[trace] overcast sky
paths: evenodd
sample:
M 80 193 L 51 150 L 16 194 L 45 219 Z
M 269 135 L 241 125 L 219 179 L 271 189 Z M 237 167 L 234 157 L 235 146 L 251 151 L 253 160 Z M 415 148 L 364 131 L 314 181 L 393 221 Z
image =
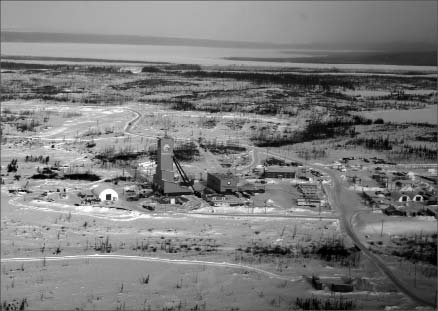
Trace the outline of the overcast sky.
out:
M 437 1 L 312 1 L 302 2 L 294 1 L 214 2 L 210 1 L 180 2 L 134 2 L 116 1 L 112 2 L 50 1 L 7 1 L 1 0 L 1 24 L 2 30 L 112 34 L 122 34 L 246 41 L 285 43 L 334 42 L 383 42 L 387 41 L 428 42 L 436 42 L 437 32 Z

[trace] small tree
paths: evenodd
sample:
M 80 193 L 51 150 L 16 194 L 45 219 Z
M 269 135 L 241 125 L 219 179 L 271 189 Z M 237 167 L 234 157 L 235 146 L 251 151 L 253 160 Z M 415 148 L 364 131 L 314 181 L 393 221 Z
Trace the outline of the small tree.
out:
M 379 118 L 375 120 L 374 123 L 375 124 L 384 124 L 384 120 L 381 118 Z
M 17 172 L 18 167 L 17 163 L 17 159 L 13 159 L 7 166 L 7 171 L 8 173 L 13 172 Z

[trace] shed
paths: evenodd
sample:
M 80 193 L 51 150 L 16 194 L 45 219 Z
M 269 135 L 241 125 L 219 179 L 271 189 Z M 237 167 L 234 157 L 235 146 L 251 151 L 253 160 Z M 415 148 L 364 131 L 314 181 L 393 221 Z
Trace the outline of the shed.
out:
M 312 276 L 312 285 L 314 289 L 318 290 L 322 290 L 323 286 L 319 277 Z
M 110 185 L 105 184 L 101 184 L 101 185 L 91 189 L 92 193 L 96 196 L 102 201 L 114 201 L 118 200 L 118 193 L 113 189 L 112 189 Z

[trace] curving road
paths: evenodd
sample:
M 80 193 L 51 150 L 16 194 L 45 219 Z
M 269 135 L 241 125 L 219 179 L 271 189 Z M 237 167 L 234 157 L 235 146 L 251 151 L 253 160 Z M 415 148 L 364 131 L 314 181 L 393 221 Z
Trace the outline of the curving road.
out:
M 356 206 L 360 206 L 357 195 L 346 190 L 341 184 L 339 177 L 331 170 L 318 166 L 306 165 L 308 166 L 325 173 L 330 176 L 333 181 L 333 188 L 328 193 L 328 198 L 332 206 L 337 208 L 340 216 L 341 226 L 357 247 L 375 264 L 377 268 L 389 278 L 399 290 L 408 296 L 413 300 L 424 305 L 436 308 L 436 302 L 431 300 L 427 300 L 409 287 L 395 275 L 394 271 L 391 270 L 382 259 L 367 248 L 361 241 L 354 230 L 351 221 L 353 217 L 359 210 Z M 286 157 L 271 151 L 270 155 L 283 159 L 293 161 L 301 161 L 303 160 L 290 157 Z M 264 150 L 261 148 L 257 148 L 257 150 Z
M 260 213 L 256 214 L 248 213 L 234 213 L 230 214 L 224 213 L 206 213 L 198 212 L 182 213 L 174 212 L 175 214 L 179 214 L 187 216 L 188 215 L 206 216 L 211 217 L 240 217 L 263 218 L 280 218 L 301 219 L 305 219 L 328 220 L 338 220 L 339 218 L 335 216 L 326 216 L 322 215 L 318 216 L 314 215 L 298 215 L 266 214 Z
M 334 192 L 333 202 L 340 210 L 342 226 L 347 234 L 348 234 L 358 248 L 391 280 L 397 287 L 401 291 L 415 301 L 428 306 L 436 308 L 436 304 L 435 301 L 427 300 L 414 291 L 396 276 L 394 271 L 390 269 L 382 259 L 367 248 L 360 240 L 354 231 L 351 222 L 353 216 L 358 212 L 353 210 L 345 204 L 346 200 L 344 199 L 346 190 L 342 187 L 338 179 L 334 179 L 334 185 L 333 194 Z
M 141 117 L 141 113 L 133 109 L 125 107 L 118 107 L 121 109 L 129 111 L 135 114 L 135 117 L 126 123 L 123 130 L 125 134 L 141 137 L 145 137 L 152 138 L 156 139 L 156 136 L 151 136 L 143 135 L 132 133 L 132 130 Z M 75 141 L 79 139 L 73 137 L 68 138 L 49 138 L 56 134 L 49 135 L 45 135 L 26 136 L 22 135 L 9 135 L 6 137 L 17 138 L 25 138 L 33 140 L 52 141 Z M 104 140 L 108 140 L 118 138 L 116 137 L 102 137 L 100 138 L 81 138 L 80 141 Z M 95 106 L 98 107 L 100 106 Z
M 128 108 L 123 108 L 126 110 L 133 112 L 136 116 L 125 124 L 124 131 L 125 133 L 136 136 L 143 136 L 141 135 L 135 134 L 130 131 L 135 127 L 135 126 L 138 121 L 141 117 L 142 116 L 138 111 Z

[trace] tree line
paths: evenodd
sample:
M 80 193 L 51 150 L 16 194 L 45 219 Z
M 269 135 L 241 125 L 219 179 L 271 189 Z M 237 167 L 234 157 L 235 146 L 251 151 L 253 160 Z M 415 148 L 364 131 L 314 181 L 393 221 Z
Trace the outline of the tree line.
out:
M 303 130 L 287 133 L 282 133 L 278 132 L 274 133 L 260 129 L 253 132 L 250 138 L 258 147 L 274 147 L 311 141 L 319 139 L 328 139 L 346 135 L 355 136 L 356 134 L 355 129 L 351 126 L 358 125 L 370 125 L 374 122 L 370 119 L 365 118 L 361 116 L 342 116 L 340 117 L 334 117 L 327 120 L 323 120 L 320 118 L 315 118 L 309 121 L 307 125 Z
M 341 87 L 351 89 L 356 87 L 349 77 L 338 77 L 327 75 L 306 75 L 286 73 L 271 73 L 243 72 L 217 71 L 207 71 L 197 70 L 195 71 L 188 71 L 180 73 L 184 76 L 188 77 L 233 79 L 240 81 L 250 81 L 256 83 L 291 85 L 300 85 L 308 87 L 320 86 L 325 90 L 330 90 L 331 87 Z

